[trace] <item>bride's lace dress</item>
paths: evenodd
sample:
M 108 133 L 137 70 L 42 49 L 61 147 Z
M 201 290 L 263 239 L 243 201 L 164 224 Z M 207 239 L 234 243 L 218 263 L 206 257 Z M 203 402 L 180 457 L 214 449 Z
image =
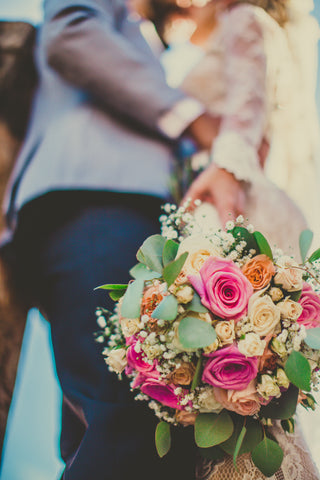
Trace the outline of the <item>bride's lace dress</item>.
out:
M 297 65 L 288 46 L 288 38 L 284 30 L 261 8 L 248 4 L 239 4 L 220 14 L 218 25 L 207 41 L 204 55 L 183 81 L 182 87 L 188 93 L 199 99 L 213 114 L 222 116 L 222 122 L 219 134 L 211 152 L 213 161 L 218 165 L 232 172 L 240 180 L 247 181 L 248 197 L 246 215 L 256 228 L 265 232 L 270 240 L 270 243 L 296 255 L 298 251 L 298 235 L 307 225 L 303 217 L 317 204 L 316 197 L 317 191 L 315 183 L 317 176 L 310 149 L 314 149 L 314 145 L 306 151 L 307 139 L 301 145 L 301 131 L 303 124 L 301 117 L 301 104 L 294 97 L 299 90 L 299 73 Z M 267 164 L 268 177 L 259 165 L 258 150 L 263 138 L 270 142 L 271 150 Z M 307 201 L 298 203 L 303 210 L 304 216 L 291 199 L 298 200 L 305 197 Z M 282 188 L 290 192 L 290 198 L 274 183 L 277 179 Z

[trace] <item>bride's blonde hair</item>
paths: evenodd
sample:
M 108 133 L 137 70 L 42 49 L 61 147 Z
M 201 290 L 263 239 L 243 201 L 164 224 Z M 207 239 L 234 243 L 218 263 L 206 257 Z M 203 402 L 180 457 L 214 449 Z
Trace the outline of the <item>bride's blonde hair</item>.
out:
M 263 8 L 271 16 L 282 26 L 289 20 L 288 0 L 235 0 L 231 4 L 246 3 L 252 4 Z

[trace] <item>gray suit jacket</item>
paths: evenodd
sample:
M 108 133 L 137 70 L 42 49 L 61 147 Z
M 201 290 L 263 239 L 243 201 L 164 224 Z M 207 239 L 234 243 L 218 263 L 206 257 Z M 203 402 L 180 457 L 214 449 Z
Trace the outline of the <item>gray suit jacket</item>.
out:
M 172 156 L 168 141 L 158 128 L 158 122 L 162 115 L 170 110 L 184 95 L 166 85 L 163 71 L 141 35 L 137 24 L 128 19 L 123 0 L 45 0 L 45 22 L 39 33 L 36 57 L 40 77 L 39 86 L 35 98 L 29 130 L 11 179 L 5 209 L 11 208 L 11 220 L 23 204 L 49 191 L 77 189 L 128 191 L 154 194 L 160 196 L 166 196 L 169 170 Z M 13 220 L 10 228 L 14 228 Z

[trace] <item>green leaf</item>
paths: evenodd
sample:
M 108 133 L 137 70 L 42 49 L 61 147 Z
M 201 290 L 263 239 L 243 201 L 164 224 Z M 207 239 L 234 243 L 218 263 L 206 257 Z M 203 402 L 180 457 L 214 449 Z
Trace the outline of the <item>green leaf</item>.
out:
M 147 266 L 142 263 L 138 263 L 134 267 L 133 266 L 129 272 L 132 277 L 136 279 L 142 279 L 146 281 L 161 277 L 161 274 L 157 272 L 150 270 Z
M 110 291 L 109 294 L 110 298 L 114 301 L 116 302 L 124 295 L 125 291 L 120 290 L 118 291 Z
M 312 263 L 320 258 L 320 248 L 318 249 L 312 253 L 310 257 L 309 257 L 307 261 L 311 263 Z
M 304 341 L 310 348 L 318 350 L 319 348 L 320 350 L 320 328 L 318 327 L 318 328 L 307 329 L 307 335 Z
M 94 290 L 100 289 L 111 290 L 120 290 L 124 291 L 127 289 L 128 285 L 126 284 L 104 284 L 106 285 L 102 285 L 95 288 Z
M 306 229 L 302 231 L 300 235 L 299 240 L 300 253 L 303 264 L 304 263 L 308 252 L 310 248 L 313 238 L 313 233 L 310 229 Z
M 163 265 L 165 266 L 174 260 L 175 260 L 179 248 L 179 244 L 171 239 L 167 240 L 164 246 L 162 257 L 163 261 Z
M 140 318 L 141 300 L 144 287 L 144 281 L 140 279 L 136 279 L 131 283 L 128 286 L 126 293 L 125 293 L 121 307 L 121 315 L 126 318 Z
M 246 427 L 243 424 L 243 426 L 237 440 L 234 452 L 233 458 L 233 462 L 236 469 L 237 469 L 236 461 L 240 450 L 242 446 L 243 441 L 247 431 Z
M 138 261 L 144 264 L 151 269 L 161 274 L 163 270 L 162 255 L 166 239 L 158 234 L 150 236 L 146 239 L 138 251 L 137 256 Z
M 251 417 L 247 417 L 246 424 L 246 433 L 242 442 L 239 453 L 240 454 L 251 452 L 256 445 L 262 440 L 263 434 L 260 422 L 256 420 Z M 233 420 L 234 426 L 234 430 L 232 436 L 225 442 L 219 446 L 228 454 L 233 456 L 236 448 L 237 442 L 243 426 L 243 417 L 236 414 L 230 414 Z
M 215 447 L 203 448 L 199 448 L 199 452 L 202 457 L 209 460 L 213 460 L 217 461 L 224 458 L 225 456 L 225 452 L 218 446 L 213 446 Z
M 288 295 L 290 299 L 296 302 L 298 302 L 301 296 L 302 292 L 302 290 L 297 290 L 299 291 L 289 292 L 288 291 Z
M 191 391 L 194 391 L 200 383 L 201 379 L 202 371 L 202 357 L 199 357 L 196 367 L 195 373 L 192 382 L 191 387 Z
M 179 338 L 180 342 L 184 348 L 189 349 L 194 349 L 203 348 L 212 344 L 216 339 L 216 334 L 214 328 L 208 323 L 204 321 L 194 317 L 189 316 L 182 319 L 179 324 L 178 330 Z
M 272 251 L 268 242 L 266 239 L 260 232 L 256 231 L 253 234 L 254 237 L 258 245 L 258 249 L 259 247 L 260 254 L 264 254 L 268 256 L 271 260 L 273 260 L 273 256 Z
M 299 388 L 305 391 L 310 391 L 311 389 L 310 385 L 311 377 L 311 368 L 309 363 L 302 353 L 295 351 L 293 351 L 288 358 L 285 365 L 285 372 L 291 382 Z
M 296 411 L 298 399 L 299 389 L 295 386 L 291 384 L 288 390 L 282 393 L 280 398 L 275 398 L 267 405 L 261 408 L 260 413 L 260 417 L 262 416 L 266 418 L 276 419 L 280 419 L 284 420 L 292 417 Z
M 178 302 L 176 298 L 172 295 L 168 295 L 163 298 L 163 299 L 155 309 L 152 314 L 152 318 L 165 320 L 169 321 L 173 321 L 177 317 L 178 311 Z
M 208 414 L 199 414 L 196 419 L 195 426 L 195 439 L 196 443 L 199 447 L 206 448 L 214 446 L 219 444 L 223 442 L 229 438 L 232 434 L 233 430 L 233 424 L 232 420 L 230 416 L 225 409 L 219 414 L 210 413 Z
M 246 246 L 244 250 L 245 253 L 247 253 L 252 249 L 259 253 L 259 249 L 256 241 L 253 235 L 246 228 L 242 227 L 234 227 L 232 231 L 231 232 L 237 243 L 240 241 L 245 241 L 247 245 Z
M 188 252 L 184 252 L 179 258 L 171 262 L 166 265 L 163 271 L 163 277 L 169 287 L 172 283 L 173 284 L 180 272 L 187 258 L 188 254 Z
M 200 297 L 195 291 L 194 294 L 192 301 L 188 304 L 186 305 L 186 309 L 197 313 L 207 313 L 208 311 L 208 309 L 203 305 L 202 305 Z
M 280 446 L 274 441 L 266 437 L 255 447 L 252 453 L 252 459 L 254 463 L 261 472 L 267 477 L 274 475 L 280 467 L 283 459 L 283 452 Z
M 169 451 L 171 446 L 171 438 L 170 425 L 166 422 L 163 421 L 159 422 L 156 428 L 155 435 L 156 450 L 160 458 L 164 457 Z

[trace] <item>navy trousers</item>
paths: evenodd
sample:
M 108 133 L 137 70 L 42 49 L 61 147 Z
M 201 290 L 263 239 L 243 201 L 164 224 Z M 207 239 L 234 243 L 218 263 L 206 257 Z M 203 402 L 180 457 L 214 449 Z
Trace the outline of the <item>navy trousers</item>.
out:
M 135 254 L 146 237 L 159 231 L 160 200 L 149 196 L 85 192 L 55 192 L 33 201 L 24 207 L 19 216 L 18 226 L 13 245 L 15 260 L 16 280 L 21 291 L 32 306 L 38 306 L 51 325 L 52 339 L 57 371 L 64 395 L 61 436 L 61 453 L 66 466 L 62 479 L 67 480 L 161 480 L 194 480 L 195 456 L 192 427 L 173 429 L 172 448 L 169 454 L 162 459 L 157 456 L 154 443 L 154 433 L 157 420 L 147 406 L 134 400 L 127 383 L 119 380 L 115 374 L 108 372 L 101 353 L 101 346 L 95 343 L 93 333 L 97 329 L 95 311 L 97 305 L 112 309 L 112 303 L 104 291 L 93 291 L 96 286 L 106 283 L 126 283 L 129 279 L 128 270 L 136 263 Z

